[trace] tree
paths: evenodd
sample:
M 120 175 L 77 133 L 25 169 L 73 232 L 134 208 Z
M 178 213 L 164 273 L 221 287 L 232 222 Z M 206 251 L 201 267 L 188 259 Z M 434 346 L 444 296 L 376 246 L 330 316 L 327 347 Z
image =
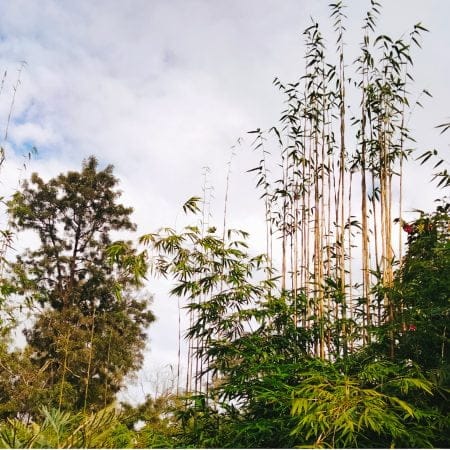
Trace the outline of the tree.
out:
M 80 172 L 69 172 L 45 182 L 34 172 L 30 183 L 26 181 L 8 204 L 13 226 L 18 230 L 34 230 L 38 235 L 41 243 L 37 249 L 27 251 L 19 257 L 13 267 L 20 291 L 30 304 L 42 306 L 33 326 L 25 331 L 28 345 L 32 351 L 31 358 L 37 369 L 47 375 L 47 398 L 50 405 L 75 409 L 98 408 L 109 404 L 123 384 L 125 376 L 139 368 L 142 361 L 147 327 L 155 318 L 148 309 L 149 297 L 137 295 L 137 286 L 131 277 L 121 272 L 109 261 L 105 249 L 111 243 L 110 232 L 135 229 L 129 218 L 132 210 L 117 202 L 120 193 L 115 189 L 118 181 L 113 175 L 111 165 L 98 172 L 96 159 L 91 157 L 84 162 Z
M 396 283 L 400 313 L 398 327 L 401 331 L 400 342 L 400 356 L 411 359 L 419 364 L 425 369 L 435 369 L 450 365 L 449 336 L 448 323 L 450 307 L 450 203 L 442 202 L 433 214 L 423 214 L 414 223 L 402 225 L 404 229 L 408 234 L 408 249 L 401 267 L 397 275 Z
M 30 359 L 30 351 L 28 349 L 23 352 L 19 351 L 9 351 L 9 342 L 5 339 L 0 341 L 0 418 L 15 417 L 19 411 L 22 418 L 26 420 L 29 416 L 26 412 L 34 410 L 35 406 L 45 394 L 43 389 L 46 382 L 46 375 L 36 370 Z

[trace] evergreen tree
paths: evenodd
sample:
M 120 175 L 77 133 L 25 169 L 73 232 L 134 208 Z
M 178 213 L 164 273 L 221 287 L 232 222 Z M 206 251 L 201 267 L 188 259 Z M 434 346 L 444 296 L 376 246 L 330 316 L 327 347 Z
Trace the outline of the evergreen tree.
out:
M 24 331 L 31 351 L 31 358 L 37 369 L 47 375 L 46 402 L 54 406 L 78 409 L 97 409 L 110 403 L 123 384 L 125 376 L 138 369 L 142 362 L 147 327 L 155 318 L 148 308 L 149 298 L 138 298 L 136 285 L 131 277 L 122 273 L 108 261 L 106 250 L 111 241 L 110 235 L 112 231 L 134 230 L 135 226 L 130 220 L 131 209 L 117 202 L 120 193 L 115 189 L 118 181 L 113 175 L 112 165 L 97 171 L 98 163 L 93 156 L 84 162 L 80 172 L 69 172 L 45 182 L 36 174 L 31 175 L 31 183 L 25 181 L 21 189 L 8 204 L 14 227 L 19 230 L 34 230 L 40 238 L 40 246 L 18 257 L 14 269 L 22 293 L 34 304 L 38 303 L 43 307 L 33 326 Z

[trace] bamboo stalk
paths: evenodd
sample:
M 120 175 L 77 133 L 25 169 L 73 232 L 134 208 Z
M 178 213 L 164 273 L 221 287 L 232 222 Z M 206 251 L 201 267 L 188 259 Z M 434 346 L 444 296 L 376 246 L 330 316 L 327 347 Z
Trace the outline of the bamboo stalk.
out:
M 94 327 L 95 325 L 95 317 L 96 311 L 94 306 L 94 308 L 92 318 L 92 323 L 91 328 L 90 339 L 89 344 L 90 342 L 89 352 L 88 365 L 86 375 L 86 380 L 84 396 L 83 413 L 87 412 L 86 411 L 87 403 L 88 391 L 90 380 L 90 374 L 92 362 L 93 350 Z

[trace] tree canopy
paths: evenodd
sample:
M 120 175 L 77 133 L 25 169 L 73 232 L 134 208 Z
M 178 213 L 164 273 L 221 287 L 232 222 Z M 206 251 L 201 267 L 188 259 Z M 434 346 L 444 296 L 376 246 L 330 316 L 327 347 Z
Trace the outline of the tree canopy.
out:
M 120 194 L 116 189 L 118 181 L 113 175 L 112 165 L 100 171 L 96 159 L 91 157 L 83 163 L 81 172 L 70 171 L 45 182 L 36 174 L 32 174 L 30 182 L 26 181 L 8 204 L 12 222 L 16 230 L 33 230 L 39 236 L 40 246 L 19 256 L 13 266 L 19 293 L 27 296 L 29 304 L 40 304 L 41 308 L 32 326 L 25 331 L 30 357 L 37 370 L 46 374 L 45 387 L 50 392 L 45 403 L 55 406 L 78 409 L 97 408 L 109 405 L 123 384 L 126 375 L 131 374 L 141 366 L 146 340 L 146 329 L 155 318 L 148 308 L 150 299 L 148 295 L 142 295 L 132 279 L 111 265 L 106 254 L 112 232 L 136 229 L 129 217 L 133 210 L 117 202 Z

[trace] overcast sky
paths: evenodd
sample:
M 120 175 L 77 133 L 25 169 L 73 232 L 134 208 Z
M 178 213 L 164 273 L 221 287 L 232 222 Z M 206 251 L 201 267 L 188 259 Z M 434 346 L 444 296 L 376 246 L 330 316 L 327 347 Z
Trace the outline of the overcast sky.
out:
M 176 224 L 181 205 L 189 196 L 201 194 L 203 166 L 210 167 L 208 182 L 215 187 L 211 209 L 217 223 L 221 223 L 226 169 L 231 147 L 251 129 L 275 126 L 284 100 L 272 85 L 275 75 L 288 82 L 296 80 L 303 69 L 302 31 L 314 17 L 326 30 L 330 28 L 328 0 L 76 0 L 0 0 L 0 71 L 8 73 L 0 99 L 0 132 L 4 133 L 12 94 L 21 61 L 26 61 L 15 100 L 8 140 L 2 144 L 7 150 L 7 158 L 1 173 L 1 195 L 7 195 L 17 187 L 18 179 L 37 170 L 45 179 L 66 170 L 79 168 L 83 159 L 92 154 L 98 157 L 102 165 L 113 163 L 123 191 L 122 202 L 135 208 L 134 218 L 140 234 Z M 426 89 L 433 93 L 433 99 L 424 99 L 425 110 L 416 110 L 410 124 L 419 149 L 437 148 L 447 156 L 449 138 L 440 136 L 434 126 L 449 120 L 450 98 L 448 86 L 450 34 L 449 28 L 450 0 L 391 0 L 385 1 L 379 31 L 397 37 L 408 32 L 414 23 L 421 22 L 431 31 L 424 36 L 422 50 L 415 52 L 415 92 Z M 152 391 L 153 368 L 176 361 L 176 303 L 166 295 L 167 284 L 150 281 L 148 289 L 155 294 L 153 309 L 159 321 L 151 328 L 146 370 L 140 375 L 141 385 L 130 396 Z M 262 211 L 252 176 L 244 173 L 259 161 L 248 149 L 248 137 L 234 158 L 230 183 L 229 221 L 231 225 L 246 229 L 254 235 L 256 245 L 262 233 Z M 427 182 L 429 174 L 423 170 L 411 169 L 407 187 L 406 207 L 432 208 L 430 201 L 440 195 Z M 361 40 L 360 28 L 368 0 L 349 1 L 346 42 L 350 56 Z M 35 145 L 39 156 L 27 164 L 27 170 L 21 170 L 23 157 Z

